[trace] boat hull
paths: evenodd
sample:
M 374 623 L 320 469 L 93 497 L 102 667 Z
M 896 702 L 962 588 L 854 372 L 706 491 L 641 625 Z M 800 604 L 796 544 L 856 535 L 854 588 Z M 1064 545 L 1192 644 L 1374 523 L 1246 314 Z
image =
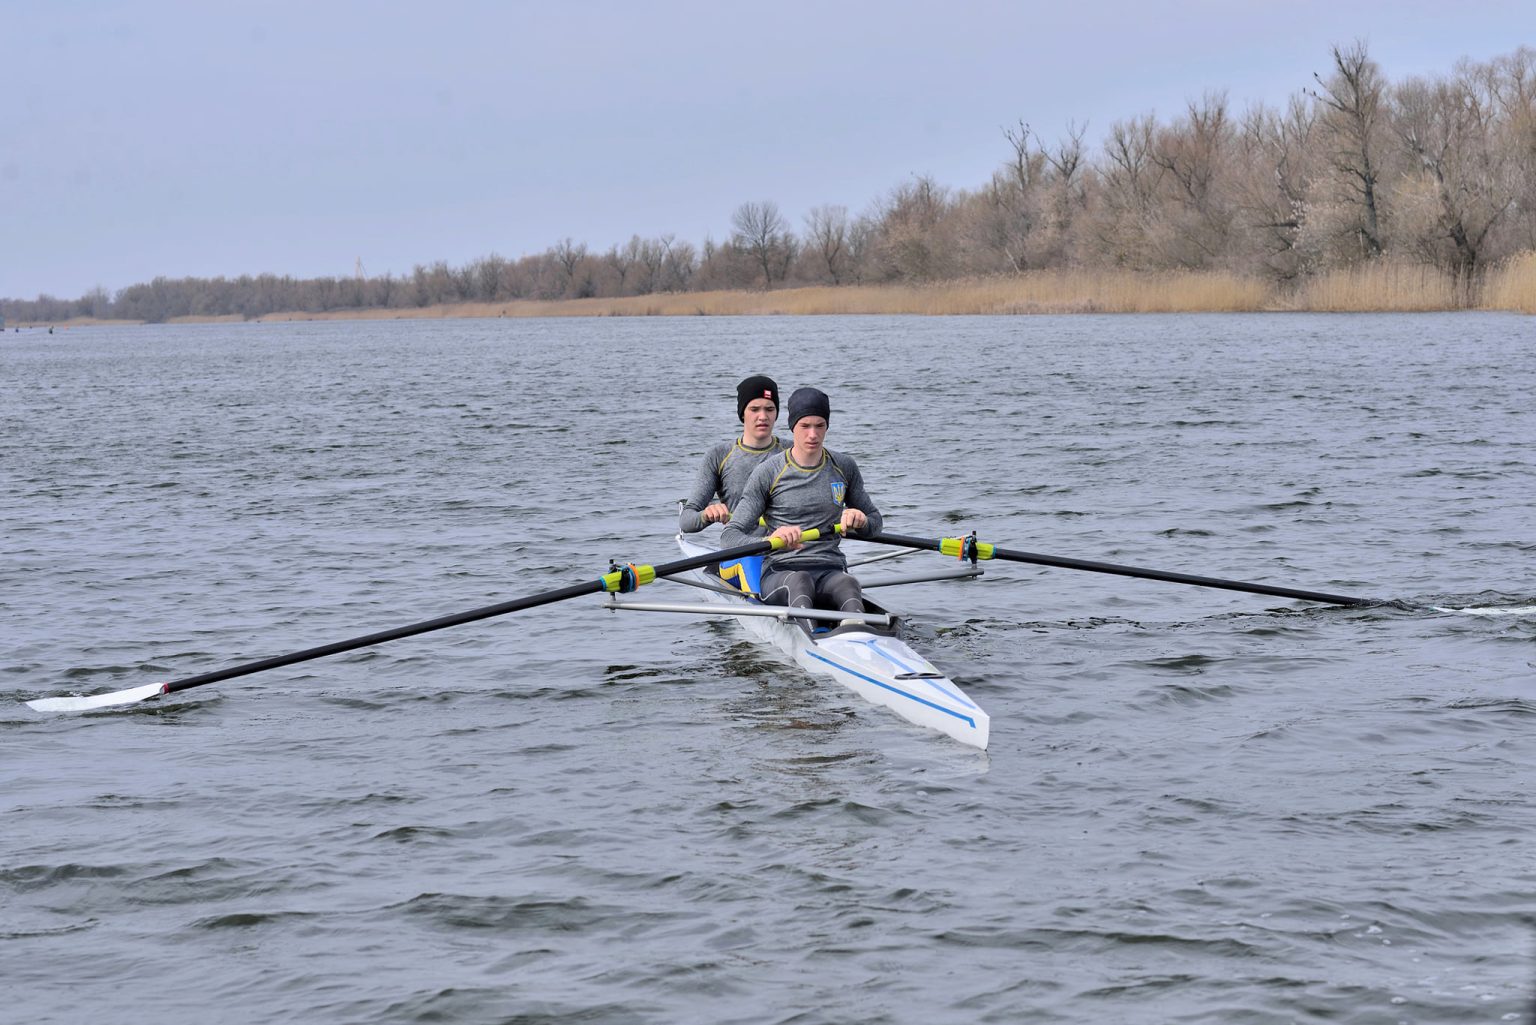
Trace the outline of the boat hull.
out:
M 773 648 L 809 672 L 830 678 L 873 704 L 886 707 L 909 722 L 935 730 L 969 746 L 986 749 L 989 739 L 990 717 L 952 681 L 895 634 L 864 626 L 847 626 L 812 637 L 792 620 L 742 615 L 736 619 L 751 637 Z M 710 601 L 723 605 L 757 603 L 748 597 L 709 591 Z M 686 557 L 707 553 L 710 549 L 683 535 L 677 540 Z M 694 579 L 719 586 L 720 578 L 700 569 Z

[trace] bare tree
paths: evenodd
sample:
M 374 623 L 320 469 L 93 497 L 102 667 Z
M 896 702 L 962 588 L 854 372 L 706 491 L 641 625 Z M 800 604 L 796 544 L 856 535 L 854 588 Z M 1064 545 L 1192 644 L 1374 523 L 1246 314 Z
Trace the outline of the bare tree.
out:
M 459 281 L 455 273 L 445 261 L 437 261 L 429 266 L 417 265 L 412 270 L 412 303 L 419 307 L 443 304 L 454 301 L 460 297 Z M 315 301 L 311 297 L 307 302 L 311 304 Z M 299 306 L 304 310 L 308 306 Z
M 1378 66 L 1369 58 L 1363 40 L 1346 49 L 1334 45 L 1330 50 L 1335 70 L 1326 78 L 1313 74 L 1321 90 L 1310 93 L 1324 108 L 1322 122 L 1328 137 L 1332 166 L 1342 185 L 1358 207 L 1359 215 L 1350 228 L 1358 237 L 1362 254 L 1370 258 L 1383 253 L 1379 184 L 1382 168 L 1383 136 L 1387 128 L 1384 102 L 1385 86 Z
M 1152 158 L 1158 129 L 1156 117 L 1148 114 L 1134 119 L 1113 123 L 1104 146 L 1104 161 L 1099 172 L 1100 207 L 1094 218 L 1093 237 L 1101 258 L 1110 265 L 1138 268 L 1152 266 L 1149 244 L 1164 169 Z
M 1085 208 L 1087 168 L 1083 139 L 1087 129 L 1069 122 L 1066 135 L 1051 147 L 1021 119 L 1015 127 L 1002 130 L 1011 152 L 1006 162 L 993 176 L 989 183 L 976 193 L 963 196 L 960 201 L 960 231 L 969 252 L 960 255 L 960 264 L 969 271 L 985 273 L 1001 269 L 1017 272 L 1038 267 L 1067 264 L 1073 259 L 1075 222 Z
M 1031 265 L 1028 249 L 1040 215 L 1040 192 L 1046 176 L 1047 156 L 1035 143 L 1036 137 L 1027 123 L 1021 119 L 1015 127 L 1002 130 L 1011 150 L 1007 163 L 996 173 L 983 194 L 989 206 L 980 223 L 980 234 L 984 245 L 1001 255 L 1007 268 L 1019 273 Z
M 749 255 L 762 272 L 764 287 L 771 288 L 776 277 L 781 280 L 793 252 L 793 243 L 788 224 L 773 201 L 743 203 L 731 217 L 734 230 L 732 242 Z
M 1517 197 L 1511 248 L 1536 249 L 1536 49 L 1522 46 L 1509 55 L 1497 58 L 1492 63 L 1495 70 L 1494 85 L 1503 132 L 1503 144 L 1510 155 L 1515 169 L 1515 185 Z
M 1316 109 L 1301 96 L 1293 97 L 1284 112 L 1259 105 L 1247 111 L 1236 141 L 1243 167 L 1238 177 L 1237 203 L 1248 226 L 1255 234 L 1260 253 L 1254 255 L 1265 269 L 1282 280 L 1292 280 L 1302 271 L 1302 258 L 1298 244 L 1308 194 L 1314 177 L 1313 142 L 1316 125 Z
M 1190 102 L 1184 117 L 1156 135 L 1149 159 L 1164 172 L 1163 181 L 1169 187 L 1163 201 L 1161 243 L 1166 262 L 1186 269 L 1213 267 L 1227 255 L 1234 213 L 1226 189 L 1233 134 L 1224 93 L 1209 93 L 1199 102 Z
M 1398 116 L 1393 124 L 1404 147 L 1416 160 L 1426 181 L 1432 185 L 1436 206 L 1433 233 L 1425 254 L 1453 271 L 1461 281 L 1469 284 L 1479 268 L 1479 260 L 1490 231 L 1512 206 L 1516 197 L 1516 180 L 1511 160 L 1515 155 L 1502 145 L 1496 120 L 1497 97 L 1493 67 L 1463 64 L 1450 81 L 1410 80 L 1396 89 Z M 1450 242 L 1450 253 L 1437 252 L 1445 239 Z
M 812 208 L 806 217 L 806 241 L 810 252 L 814 253 L 818 272 L 835 285 L 843 283 L 847 274 L 849 221 L 846 207 L 840 206 L 825 205 Z
M 881 209 L 879 223 L 878 257 L 882 275 L 891 279 L 911 281 L 930 281 L 952 276 L 955 268 L 955 250 L 947 221 L 952 209 L 949 190 L 927 175 L 922 175 L 892 190 Z
M 551 254 L 563 270 L 569 282 L 574 282 L 578 267 L 587 256 L 588 251 L 585 243 L 576 243 L 568 237 L 555 244 L 550 250 Z
M 649 294 L 659 290 L 665 259 L 666 250 L 659 239 L 650 238 L 639 241 L 636 256 L 639 266 L 639 272 L 635 286 L 636 294 Z
M 629 294 L 630 284 L 628 280 L 630 272 L 640 261 L 642 243 L 638 235 L 633 235 L 629 241 L 622 247 L 615 245 L 603 256 L 603 261 L 616 280 L 616 294 L 621 295 Z
M 1026 121 L 1020 119 L 1015 127 L 1006 128 L 1002 131 L 1012 151 L 1008 162 L 1001 172 L 1008 187 L 1020 196 L 1027 195 L 1043 178 L 1047 156 L 1042 147 L 1036 146 L 1037 138 Z
M 550 282 L 548 272 L 539 276 L 545 280 L 537 290 L 541 298 L 589 298 L 597 295 L 599 262 L 590 255 L 586 243 L 577 243 L 568 237 L 554 245 L 545 255 L 547 262 L 555 268 L 556 282 Z
M 853 282 L 865 281 L 870 275 L 879 236 L 878 221 L 873 215 L 865 213 L 855 217 L 850 224 L 847 239 L 849 280 Z
M 699 266 L 699 254 L 691 243 L 675 241 L 671 234 L 661 236 L 659 241 L 664 250 L 662 289 L 666 291 L 687 291 Z
M 1072 260 L 1079 216 L 1087 207 L 1086 153 L 1083 141 L 1087 130 L 1087 124 L 1080 126 L 1073 121 L 1068 123 L 1065 136 L 1061 137 L 1052 149 L 1047 150 L 1042 141 L 1040 146 L 1049 167 L 1049 180 L 1046 184 L 1045 229 L 1036 247 L 1037 261 L 1049 265 L 1063 266 Z
M 1068 123 L 1066 136 L 1059 140 L 1054 150 L 1047 153 L 1042 149 L 1058 180 L 1070 185 L 1080 180 L 1079 173 L 1082 168 L 1085 153 L 1083 142 L 1087 129 L 1087 125 L 1078 126 L 1075 121 Z
M 111 298 L 103 286 L 97 285 L 80 298 L 77 304 L 80 315 L 93 318 L 104 318 L 110 315 Z
M 481 301 L 493 301 L 501 297 L 507 269 L 507 261 L 494 252 L 489 255 L 471 263 L 467 269 L 471 282 L 471 292 L 474 299 Z

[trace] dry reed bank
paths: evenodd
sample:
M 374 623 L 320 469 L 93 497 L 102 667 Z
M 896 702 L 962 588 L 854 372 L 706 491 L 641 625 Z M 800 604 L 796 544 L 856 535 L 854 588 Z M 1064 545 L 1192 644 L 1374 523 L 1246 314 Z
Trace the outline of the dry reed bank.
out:
M 1378 262 L 1316 275 L 1291 288 L 1246 276 L 1216 272 L 1157 272 L 1047 271 L 925 284 L 815 286 L 772 290 L 729 290 L 605 298 L 441 304 L 416 308 L 276 313 L 253 319 L 261 321 L 597 316 L 742 316 L 880 314 L 929 316 L 1100 313 L 1310 312 L 1426 312 L 1477 309 L 1536 314 L 1536 252 L 1526 252 L 1491 271 L 1477 287 L 1468 290 L 1448 274 L 1426 266 Z M 235 322 L 238 316 L 172 318 L 171 323 Z M 55 327 L 117 322 L 80 318 Z
M 897 315 L 979 315 L 1101 313 L 1301 312 L 1418 312 L 1482 309 L 1536 314 L 1536 253 L 1526 253 L 1495 270 L 1471 294 L 1450 275 L 1426 266 L 1379 263 L 1321 274 L 1292 289 L 1244 276 L 1217 272 L 1136 272 L 1049 271 L 927 284 L 816 286 L 772 290 L 731 290 L 606 298 L 445 304 L 416 309 L 272 314 L 261 320 L 487 317 L 892 314 Z

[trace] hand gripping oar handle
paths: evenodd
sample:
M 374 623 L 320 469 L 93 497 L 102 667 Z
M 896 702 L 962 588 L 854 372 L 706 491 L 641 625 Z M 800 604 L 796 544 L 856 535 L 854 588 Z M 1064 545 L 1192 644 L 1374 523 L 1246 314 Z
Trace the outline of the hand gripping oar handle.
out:
M 609 592 L 627 592 L 652 581 L 721 561 L 747 557 L 781 549 L 785 543 L 781 538 L 766 538 L 758 542 L 653 566 L 631 564 L 622 568 L 617 567 L 597 579 L 446 616 L 242 664 L 161 684 L 83 699 L 45 698 L 27 702 L 37 710 L 72 710 L 128 703 L 315 659 L 590 594 Z M 813 541 L 819 532 L 811 530 L 801 536 Z
M 915 549 L 935 551 L 965 559 L 992 559 L 1157 580 L 1347 606 L 1360 606 L 1384 604 L 1375 600 L 1300 589 L 1238 581 L 1013 550 L 975 541 L 975 537 L 927 539 L 881 532 L 861 539 L 868 541 Z

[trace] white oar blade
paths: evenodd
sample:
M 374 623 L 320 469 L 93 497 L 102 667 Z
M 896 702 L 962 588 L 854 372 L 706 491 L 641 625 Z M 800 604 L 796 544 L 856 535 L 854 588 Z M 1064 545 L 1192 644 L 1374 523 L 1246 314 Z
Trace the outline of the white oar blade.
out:
M 27 701 L 27 705 L 34 710 L 48 712 L 73 712 L 131 704 L 159 695 L 162 691 L 163 684 L 156 683 L 133 689 L 87 696 L 72 696 L 44 698 Z
M 1514 615 L 1523 616 L 1536 614 L 1536 606 L 1529 606 L 1502 608 L 1492 607 L 1475 607 L 1457 608 L 1437 606 L 1430 606 L 1436 611 L 1447 613 L 1480 616 L 1497 616 Z

